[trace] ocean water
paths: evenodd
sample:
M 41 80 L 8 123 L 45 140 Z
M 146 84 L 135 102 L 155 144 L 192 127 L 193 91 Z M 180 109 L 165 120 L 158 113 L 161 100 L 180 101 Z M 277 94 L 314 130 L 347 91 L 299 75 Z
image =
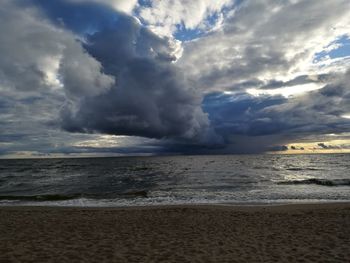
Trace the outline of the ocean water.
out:
M 156 205 L 189 204 L 271 204 L 323 202 L 341 202 L 350 200 L 350 154 L 334 154 L 332 155 L 241 155 L 207 156 L 138 157 L 112 158 L 60 159 L 20 160 L 0 160 L 0 205 L 76 206 L 109 207 Z

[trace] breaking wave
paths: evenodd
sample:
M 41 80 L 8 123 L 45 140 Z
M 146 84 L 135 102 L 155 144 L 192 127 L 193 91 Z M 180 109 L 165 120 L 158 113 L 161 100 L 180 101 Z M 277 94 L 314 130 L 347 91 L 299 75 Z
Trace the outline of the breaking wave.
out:
M 309 179 L 301 180 L 296 180 L 282 181 L 277 183 L 277 184 L 282 185 L 309 185 L 314 184 L 312 185 L 331 186 L 350 186 L 350 179 L 336 179 L 330 180 L 324 179 L 313 178 Z

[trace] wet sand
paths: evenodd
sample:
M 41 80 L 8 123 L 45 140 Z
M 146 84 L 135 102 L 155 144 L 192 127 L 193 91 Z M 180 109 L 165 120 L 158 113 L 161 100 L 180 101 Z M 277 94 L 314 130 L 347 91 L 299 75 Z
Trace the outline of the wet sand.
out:
M 178 206 L 147 208 L 128 208 L 124 209 L 98 208 L 0 207 L 0 262 L 350 262 L 350 204 L 325 204 L 316 205 L 252 206 L 248 207 L 226 206 Z

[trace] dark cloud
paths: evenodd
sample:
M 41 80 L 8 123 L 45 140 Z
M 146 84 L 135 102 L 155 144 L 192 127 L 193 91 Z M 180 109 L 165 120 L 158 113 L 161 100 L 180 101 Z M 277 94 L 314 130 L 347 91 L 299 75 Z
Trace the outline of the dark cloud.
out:
M 208 119 L 201 109 L 201 95 L 197 93 L 190 81 L 180 69 L 174 65 L 174 48 L 168 38 L 160 38 L 140 25 L 136 19 L 113 11 L 104 6 L 88 3 L 73 4 L 66 1 L 6 1 L 0 4 L 1 22 L 0 31 L 8 36 L 0 40 L 0 50 L 3 55 L 0 65 L 0 73 L 2 77 L 1 90 L 2 97 L 0 105 L 3 109 L 0 121 L 6 124 L 1 129 L 2 140 L 6 139 L 6 134 L 16 133 L 19 129 L 28 133 L 19 141 L 2 147 L 7 148 L 2 152 L 27 151 L 52 152 L 58 150 L 65 152 L 71 151 L 72 147 L 59 146 L 72 142 L 66 133 L 49 135 L 59 125 L 71 132 L 134 135 L 156 138 L 176 138 L 205 144 L 216 143 L 219 139 L 210 128 Z M 53 121 L 62 108 L 58 123 Z M 74 36 L 71 31 L 80 34 Z
M 79 101 L 78 109 L 74 114 L 68 105 L 63 111 L 62 115 L 63 127 L 69 131 L 84 132 L 90 132 L 97 131 L 109 134 L 122 135 L 135 135 L 155 138 L 172 137 L 189 137 L 200 136 L 206 121 L 205 115 L 198 111 L 200 100 L 190 91 L 183 88 L 188 85 L 182 77 L 183 81 L 179 81 L 181 77 L 180 73 L 173 68 L 166 65 L 158 64 L 151 60 L 143 59 L 135 59 L 124 67 L 123 71 L 118 77 L 118 81 L 119 85 L 112 88 L 107 92 L 98 96 L 89 98 L 85 98 Z
M 273 146 L 268 149 L 271 151 L 287 151 L 288 150 L 288 146 L 282 145 L 284 146 Z
M 257 97 L 247 94 L 235 94 L 233 95 L 217 93 L 206 96 L 203 102 L 203 109 L 209 114 L 209 118 L 213 127 L 214 127 L 217 132 L 227 138 L 233 135 L 244 135 L 257 136 L 273 134 L 281 132 L 281 130 L 288 128 L 288 124 L 284 124 L 283 122 L 274 122 L 271 115 L 265 114 L 264 110 L 272 106 L 281 105 L 287 101 L 286 99 L 280 96 L 270 97 L 271 96 Z
M 291 135 L 304 134 L 320 134 L 349 131 L 350 127 L 349 120 L 341 117 L 349 111 L 349 101 L 344 93 L 342 97 L 336 96 L 323 96 L 323 89 L 305 96 L 287 100 L 280 97 L 263 96 L 257 97 L 246 95 L 241 98 L 236 96 L 224 95 L 214 98 L 206 98 L 204 108 L 208 113 L 213 126 L 218 130 L 225 134 L 267 135 L 287 133 Z M 334 86 L 333 89 L 342 89 L 341 85 L 339 86 Z
M 341 149 L 341 147 L 336 145 L 335 146 L 333 145 L 327 145 L 324 143 L 318 143 L 318 146 L 322 148 L 323 149 Z
M 228 145 L 234 143 L 237 136 L 271 136 L 276 137 L 276 144 L 282 137 L 287 136 L 289 141 L 295 141 L 311 134 L 314 136 L 318 134 L 350 132 L 350 124 L 349 119 L 341 117 L 350 111 L 350 102 L 349 98 L 350 88 L 348 83 L 349 77 L 349 72 L 322 88 L 306 95 L 288 99 L 278 96 L 254 96 L 242 93 L 238 94 L 232 94 L 214 93 L 206 96 L 203 102 L 203 108 L 208 114 L 212 126 L 218 134 L 224 137 Z M 266 144 L 260 146 L 256 145 L 256 149 L 266 150 Z M 248 138 L 244 140 L 248 146 L 251 143 Z
M 122 16 L 112 25 L 102 28 L 97 32 L 87 37 L 87 41 L 84 46 L 89 53 L 102 64 L 105 73 L 115 77 L 117 83 L 107 91 L 95 96 L 87 96 L 83 93 L 77 91 L 78 98 L 71 101 L 63 110 L 61 116 L 64 129 L 73 132 L 99 132 L 117 135 L 134 135 L 155 138 L 175 138 L 190 139 L 205 143 L 216 143 L 217 139 L 214 133 L 210 131 L 208 119 L 201 109 L 201 97 L 193 88 L 190 81 L 181 70 L 172 64 L 173 59 L 172 49 L 167 40 L 158 37 L 143 27 L 134 19 L 130 17 Z
M 297 147 L 292 145 L 290 148 L 292 150 L 302 150 L 302 151 L 306 149 L 303 147 Z

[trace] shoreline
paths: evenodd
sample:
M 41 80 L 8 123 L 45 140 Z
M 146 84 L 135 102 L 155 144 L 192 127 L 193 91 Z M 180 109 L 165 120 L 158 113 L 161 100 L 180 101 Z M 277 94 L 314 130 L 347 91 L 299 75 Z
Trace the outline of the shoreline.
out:
M 350 257 L 350 203 L 333 203 L 331 204 L 298 204 L 263 206 L 191 205 L 158 206 L 112 208 L 70 207 L 22 207 L 16 206 L 0 207 L 0 262 L 203 262 L 346 262 Z
M 161 204 L 139 205 L 112 205 L 106 206 L 92 205 L 54 204 L 49 204 L 46 201 L 33 203 L 23 204 L 13 204 L 9 203 L 3 204 L 0 203 L 0 210 L 4 208 L 31 208 L 38 209 L 42 208 L 53 209 L 93 209 L 110 210 L 117 209 L 115 210 L 132 209 L 152 209 L 175 208 L 192 208 L 206 207 L 210 208 L 217 207 L 228 207 L 239 208 L 250 207 L 254 208 L 269 207 L 304 207 L 312 206 L 316 207 L 329 206 L 339 205 L 350 206 L 350 200 L 339 200 L 335 201 L 331 201 L 299 202 L 292 202 L 288 203 L 282 202 L 261 202 L 223 203 L 187 203 Z
M 78 212 L 83 211 L 101 211 L 114 212 L 112 211 L 121 212 L 136 211 L 181 210 L 185 209 L 202 210 L 218 210 L 232 212 L 289 212 L 321 210 L 348 209 L 350 214 L 350 202 L 346 201 L 344 202 L 310 203 L 273 204 L 207 204 L 183 204 L 165 205 L 133 206 L 76 206 L 42 206 L 38 205 L 34 206 L 30 205 L 26 206 L 10 206 L 0 206 L 0 212 L 8 210 L 17 211 L 66 211 L 74 211 Z
M 327 210 L 330 209 L 332 210 L 339 209 L 349 210 L 350 214 L 350 201 L 345 201 L 343 202 L 309 203 L 302 203 L 278 204 L 274 203 L 270 204 L 225 204 L 227 203 L 221 204 L 218 203 L 214 204 L 177 204 L 171 205 L 127 206 L 105 206 L 107 207 L 99 206 L 57 206 L 23 205 L 25 206 L 17 205 L 0 206 L 0 213 L 7 210 L 12 211 L 53 211 L 74 211 L 78 212 L 85 211 L 94 211 L 96 212 L 101 211 L 114 212 L 143 211 L 182 210 L 186 209 L 201 210 L 215 210 L 233 212 L 287 212 Z

